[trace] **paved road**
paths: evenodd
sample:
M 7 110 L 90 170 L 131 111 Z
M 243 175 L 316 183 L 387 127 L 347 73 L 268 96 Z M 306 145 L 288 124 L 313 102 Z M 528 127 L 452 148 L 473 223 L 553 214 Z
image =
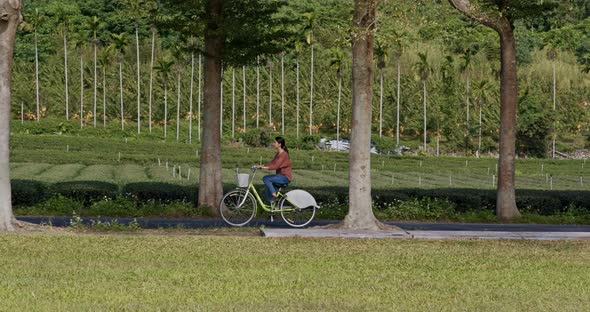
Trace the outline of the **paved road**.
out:
M 555 225 L 533 224 L 491 224 L 469 223 L 440 223 L 418 222 L 386 222 L 389 224 L 395 225 L 407 231 L 486 231 L 509 232 L 590 232 L 590 225 Z M 189 229 L 200 228 L 223 227 L 228 226 L 220 219 L 173 219 L 151 218 L 136 218 L 142 228 L 154 229 L 157 228 L 184 228 Z M 18 220 L 39 224 L 43 223 L 59 227 L 68 226 L 72 217 L 17 217 Z M 250 226 L 259 227 L 263 225 L 270 228 L 289 228 L 282 220 L 275 218 L 275 223 L 268 220 L 256 220 L 250 223 Z M 116 219 L 119 223 L 126 224 L 134 220 L 133 218 L 82 218 L 84 223 L 89 224 L 91 220 L 110 221 Z M 337 223 L 337 221 L 329 221 L 320 220 L 312 222 L 311 226 L 316 226 Z

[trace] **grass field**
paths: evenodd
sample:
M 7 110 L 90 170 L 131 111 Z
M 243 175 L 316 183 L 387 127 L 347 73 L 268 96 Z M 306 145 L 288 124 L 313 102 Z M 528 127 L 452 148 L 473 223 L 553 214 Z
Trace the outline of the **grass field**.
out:
M 152 140 L 46 135 L 17 135 L 11 136 L 11 178 L 16 179 L 32 179 L 51 182 L 78 180 L 95 180 L 124 184 L 130 182 L 153 181 L 187 184 L 198 182 L 199 145 Z M 495 188 L 496 159 L 488 158 L 443 157 L 439 158 L 430 157 L 374 155 L 372 159 L 372 169 L 373 187 L 384 189 L 407 188 L 444 188 L 449 187 L 491 189 Z M 590 165 L 580 160 L 518 159 L 516 165 L 516 186 L 520 189 L 590 190 Z M 299 187 L 346 186 L 348 182 L 348 153 L 300 150 L 292 150 L 290 154 L 293 162 L 295 186 Z M 235 144 L 222 149 L 222 158 L 224 169 L 223 175 L 225 183 L 234 183 L 236 168 L 240 168 L 244 173 L 252 164 L 264 163 L 273 157 L 272 149 L 250 148 Z M 180 166 L 180 176 L 172 171 Z
M 346 239 L 276 239 L 251 237 L 104 235 L 0 235 L 0 301 L 2 310 L 58 311 L 102 310 L 229 311 L 434 311 L 586 311 L 590 303 L 590 281 L 588 277 L 588 263 L 590 259 L 590 243 L 585 241 L 554 242 L 467 240 L 443 241 Z

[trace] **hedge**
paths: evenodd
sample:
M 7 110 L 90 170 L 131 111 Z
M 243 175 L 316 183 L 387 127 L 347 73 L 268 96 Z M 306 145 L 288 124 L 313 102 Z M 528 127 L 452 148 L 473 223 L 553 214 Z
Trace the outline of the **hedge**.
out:
M 185 186 L 167 183 L 151 182 L 128 183 L 121 188 L 114 184 L 100 181 L 76 181 L 47 184 L 31 180 L 12 180 L 12 199 L 15 206 L 31 206 L 57 194 L 73 199 L 87 206 L 98 200 L 108 198 L 113 199 L 121 195 L 139 202 L 158 201 L 165 202 L 180 201 L 189 202 L 196 206 L 198 197 L 198 185 Z M 372 196 L 375 207 L 383 207 L 389 203 L 397 201 L 405 201 L 411 198 L 434 198 L 445 199 L 456 205 L 457 212 L 480 210 L 495 210 L 496 194 L 495 190 L 449 188 L 437 189 L 425 189 L 409 188 L 407 189 L 373 189 Z M 563 191 L 531 190 L 516 190 L 516 204 L 522 212 L 533 212 L 543 215 L 551 215 L 565 211 L 567 207 L 573 205 L 590 212 L 590 191 Z M 304 188 L 311 193 L 322 206 L 346 206 L 348 202 L 348 187 L 316 187 L 318 188 Z M 228 191 L 233 188 L 230 184 L 224 186 L 224 191 Z M 263 186 L 258 184 L 257 189 L 262 190 Z

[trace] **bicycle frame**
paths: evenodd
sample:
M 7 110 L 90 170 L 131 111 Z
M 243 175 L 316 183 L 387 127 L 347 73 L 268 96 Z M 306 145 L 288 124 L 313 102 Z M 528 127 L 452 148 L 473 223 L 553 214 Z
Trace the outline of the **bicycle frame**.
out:
M 261 197 L 258 193 L 253 183 L 256 173 L 257 169 L 253 169 L 253 173 L 248 185 L 249 186 L 245 188 L 241 187 L 236 188 L 241 190 L 246 189 L 246 192 L 244 198 L 238 206 L 242 206 L 246 199 L 248 194 L 253 194 L 257 202 L 264 211 L 271 212 L 284 212 L 293 211 L 293 209 L 276 209 L 275 206 L 276 204 L 272 202 L 270 205 L 265 204 Z M 295 207 L 297 207 L 292 203 L 278 190 L 277 196 L 281 198 L 285 198 L 285 200 Z

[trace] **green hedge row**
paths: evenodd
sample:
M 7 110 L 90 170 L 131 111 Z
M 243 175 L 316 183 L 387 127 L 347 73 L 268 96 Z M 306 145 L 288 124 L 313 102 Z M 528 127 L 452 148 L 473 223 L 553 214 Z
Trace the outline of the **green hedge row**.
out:
M 77 201 L 87 206 L 96 201 L 108 198 L 113 199 L 120 195 L 130 198 L 138 202 L 146 202 L 152 200 L 164 202 L 181 201 L 192 203 L 196 206 L 198 195 L 198 189 L 197 185 L 187 186 L 166 183 L 150 182 L 129 183 L 121 188 L 115 184 L 97 181 L 76 181 L 48 184 L 32 180 L 12 180 L 12 204 L 18 207 L 31 206 L 58 194 Z M 391 203 L 399 201 L 405 201 L 411 198 L 432 198 L 445 199 L 456 205 L 458 212 L 477 210 L 494 210 L 496 201 L 496 192 L 492 190 L 447 188 L 443 189 L 397 189 L 393 190 L 373 189 L 373 199 L 375 207 L 384 207 Z M 517 190 L 516 195 L 517 205 L 522 212 L 533 212 L 542 215 L 551 215 L 565 211 L 568 206 L 575 206 L 590 211 L 590 191 L 557 191 L 535 190 Z M 321 206 L 346 206 L 348 199 L 348 189 L 344 187 L 320 187 L 316 188 L 305 188 L 314 196 Z M 233 186 L 225 185 L 225 191 L 230 190 Z M 257 187 L 262 191 L 262 186 Z

